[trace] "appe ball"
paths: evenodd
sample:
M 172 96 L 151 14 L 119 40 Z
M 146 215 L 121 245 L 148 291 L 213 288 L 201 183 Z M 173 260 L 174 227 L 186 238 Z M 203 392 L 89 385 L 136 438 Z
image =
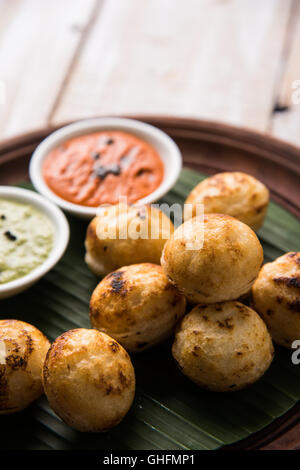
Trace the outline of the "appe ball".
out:
M 262 226 L 266 213 L 269 202 L 269 192 L 265 185 L 253 177 L 247 174 L 239 172 L 223 172 L 205 179 L 195 187 L 187 198 L 186 203 L 193 205 L 191 217 L 196 215 L 196 204 L 204 204 L 204 213 L 221 213 L 233 216 L 248 225 L 256 231 Z
M 12 320 L 0 320 L 0 414 L 8 414 L 20 411 L 28 406 L 42 395 L 43 391 L 42 380 L 42 370 L 45 356 L 51 344 L 39 329 L 25 322 L 11 319 Z
M 206 214 L 202 223 L 201 218 L 195 217 L 182 224 L 174 233 L 164 247 L 161 263 L 167 275 L 178 289 L 182 293 L 193 303 L 213 303 L 236 299 L 249 292 L 263 262 L 263 250 L 257 237 L 250 227 L 234 218 L 223 214 Z M 193 250 L 196 238 L 200 242 L 203 235 L 203 246 Z
M 265 264 L 262 268 L 257 279 L 254 284 L 252 290 L 252 296 L 253 306 L 266 323 L 275 342 L 287 348 L 291 348 L 293 341 L 300 339 L 300 252 L 289 252 L 278 258 L 273 262 Z
M 134 352 L 146 349 L 160 342 L 171 334 L 176 323 L 184 314 L 186 303 L 185 299 L 169 281 L 160 266 L 148 263 L 143 263 L 124 267 L 111 273 L 100 282 L 92 294 L 90 305 L 90 317 L 92 326 L 112 336 L 130 351 Z
M 126 204 L 120 203 L 120 204 L 100 209 L 99 215 L 92 220 L 88 226 L 85 243 L 86 251 L 85 261 L 89 267 L 96 275 L 103 276 L 123 266 L 139 263 L 147 262 L 159 264 L 163 247 L 166 241 L 174 231 L 174 227 L 170 219 L 161 211 L 153 207 L 145 206 L 127 206 Z
M 271 338 L 263 321 L 254 310 L 236 301 L 230 301 L 222 303 L 196 306 L 189 314 L 185 316 L 176 334 L 172 350 L 173 356 L 183 374 L 201 387 L 209 390 L 222 392 L 233 391 L 243 388 L 257 381 L 268 368 L 274 355 L 274 351 Z
M 110 428 L 118 424 L 125 416 L 132 404 L 135 392 L 135 375 L 131 361 L 127 353 L 117 342 L 107 335 L 96 330 L 79 328 L 67 332 L 58 337 L 52 345 L 46 357 L 43 372 L 43 380 L 45 392 L 51 407 L 62 420 L 72 427 L 80 431 L 100 432 Z

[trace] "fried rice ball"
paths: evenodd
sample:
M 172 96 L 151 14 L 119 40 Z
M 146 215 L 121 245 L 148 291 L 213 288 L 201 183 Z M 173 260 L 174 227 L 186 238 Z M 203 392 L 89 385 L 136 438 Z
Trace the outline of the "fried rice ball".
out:
M 143 263 L 124 267 L 111 273 L 100 282 L 92 294 L 90 305 L 90 318 L 92 326 L 112 336 L 131 352 L 142 351 L 162 341 L 171 334 L 177 321 L 184 315 L 186 303 L 185 299 L 169 281 L 160 266 L 148 263 Z
M 12 320 L 0 320 L 0 414 L 8 414 L 17 412 L 22 410 L 28 406 L 42 395 L 43 390 L 41 374 L 44 361 L 47 352 L 50 346 L 48 339 L 34 326 L 25 322 L 11 319 Z
M 223 172 L 210 177 L 199 183 L 192 191 L 185 202 L 192 205 L 192 212 L 189 217 L 196 216 L 196 204 L 204 204 L 204 213 L 221 213 L 233 216 L 248 225 L 256 232 L 262 225 L 265 217 L 269 202 L 269 192 L 265 185 L 253 177 L 247 174 L 239 172 Z
M 191 303 L 213 303 L 237 299 L 248 292 L 257 276 L 263 261 L 263 250 L 258 238 L 249 226 L 230 216 L 221 214 L 206 214 L 202 223 L 201 218 L 195 217 L 182 224 L 174 233 L 164 247 L 161 263 L 167 275 L 182 294 L 186 296 Z M 201 235 L 204 239 L 202 248 L 194 249 L 196 239 L 201 242 Z
M 44 389 L 50 405 L 58 416 L 66 423 L 79 431 L 92 432 L 104 431 L 118 424 L 125 416 L 132 404 L 135 392 L 135 376 L 133 367 L 128 354 L 117 342 L 107 335 L 96 330 L 80 328 L 68 331 L 57 338 L 50 348 L 45 361 L 43 372 Z
M 96 275 L 104 276 L 120 267 L 132 264 L 147 262 L 159 264 L 163 247 L 166 241 L 174 231 L 174 227 L 170 219 L 161 211 L 153 207 L 147 206 L 127 206 L 126 204 L 120 203 L 120 204 L 101 209 L 99 215 L 92 220 L 88 227 L 85 243 L 86 251 L 86 255 L 85 260 L 89 267 Z
M 300 339 L 300 252 L 289 252 L 278 258 L 274 261 L 263 266 L 252 288 L 252 296 L 253 306 L 266 323 L 275 342 L 287 348 L 291 348 L 293 341 Z
M 176 334 L 172 350 L 173 356 L 182 372 L 190 379 L 201 387 L 209 390 L 223 392 L 239 390 L 257 381 L 269 367 L 273 359 L 274 351 L 271 338 L 263 321 L 254 310 L 236 301 L 228 301 L 228 302 L 196 306 L 189 314 L 185 316 Z

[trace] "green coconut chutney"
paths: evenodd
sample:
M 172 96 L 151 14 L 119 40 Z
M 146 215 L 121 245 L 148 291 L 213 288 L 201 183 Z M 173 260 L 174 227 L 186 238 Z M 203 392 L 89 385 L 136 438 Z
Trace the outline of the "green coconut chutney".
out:
M 45 261 L 53 247 L 54 233 L 53 227 L 49 219 L 33 206 L 9 200 L 0 199 L 0 284 L 6 283 L 24 276 L 32 271 Z

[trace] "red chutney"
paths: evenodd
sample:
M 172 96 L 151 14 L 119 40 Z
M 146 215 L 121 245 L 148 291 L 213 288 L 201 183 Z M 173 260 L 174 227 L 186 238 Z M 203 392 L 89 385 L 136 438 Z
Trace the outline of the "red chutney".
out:
M 48 187 L 56 194 L 69 202 L 86 206 L 95 207 L 106 202 L 112 204 L 117 203 L 120 197 L 127 197 L 128 203 L 133 203 L 151 193 L 161 184 L 164 174 L 164 166 L 157 152 L 145 141 L 133 135 L 119 131 L 104 131 L 76 137 L 67 141 L 50 152 L 45 159 L 43 166 L 43 176 Z

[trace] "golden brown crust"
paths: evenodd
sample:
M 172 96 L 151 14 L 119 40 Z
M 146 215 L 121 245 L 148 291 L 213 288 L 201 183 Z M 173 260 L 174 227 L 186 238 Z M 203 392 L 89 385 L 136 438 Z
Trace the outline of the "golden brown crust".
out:
M 232 217 L 222 214 L 208 214 L 204 216 L 204 239 L 203 247 L 197 250 L 188 249 L 188 243 L 199 233 L 203 230 L 203 226 L 199 218 L 190 219 L 177 229 L 165 246 L 162 254 L 161 263 L 167 275 L 182 293 L 193 303 L 212 303 L 235 299 L 247 293 L 250 289 L 258 273 L 263 261 L 263 251 L 260 243 L 254 232 L 245 224 Z
M 178 319 L 182 317 L 185 312 L 185 299 L 169 281 L 160 265 L 148 263 L 142 263 L 124 267 L 107 275 L 98 285 L 92 295 L 90 305 L 90 318 L 93 327 L 105 332 L 116 339 L 127 349 L 131 351 L 141 351 L 161 341 L 170 335 Z
M 0 414 L 7 414 L 19 411 L 27 407 L 35 400 L 40 397 L 43 392 L 41 377 L 42 366 L 47 352 L 50 346 L 50 343 L 40 330 L 25 322 L 11 319 L 12 320 L 0 320 Z
M 122 420 L 132 404 L 135 391 L 135 375 L 131 361 L 126 351 L 113 339 L 107 335 L 96 330 L 78 328 L 67 332 L 58 337 L 48 352 L 43 369 L 43 381 L 46 395 L 53 410 L 69 425 L 81 431 L 103 431 L 116 425 Z
M 269 192 L 265 185 L 253 177 L 247 174 L 239 172 L 224 172 L 212 176 L 199 183 L 192 191 L 185 202 L 193 205 L 192 217 L 196 215 L 196 204 L 204 204 L 204 213 L 222 213 L 230 215 L 240 220 L 250 226 L 253 230 L 257 231 L 263 223 L 269 203 Z
M 201 304 L 195 307 L 183 320 L 177 331 L 172 350 L 173 355 L 181 371 L 193 381 L 203 388 L 215 391 L 235 391 L 251 384 L 260 378 L 270 365 L 274 354 L 274 350 L 270 336 L 263 321 L 253 310 L 238 302 L 227 302 L 207 305 Z
M 174 230 L 171 220 L 162 212 L 152 207 L 146 206 L 128 206 L 121 204 L 118 206 L 112 206 L 104 215 L 100 215 L 94 218 L 90 223 L 88 227 L 85 243 L 86 251 L 86 262 L 92 271 L 97 275 L 103 276 L 125 265 L 147 262 L 159 264 L 160 258 L 164 244 Z M 153 237 L 133 239 L 130 236 L 126 239 L 120 239 L 118 230 L 116 231 L 116 240 L 108 237 L 103 239 L 99 238 L 99 231 L 105 222 L 114 226 L 120 222 L 121 224 L 121 230 L 127 229 L 128 225 L 136 226 L 142 231 L 148 231 L 149 235 L 154 234 Z M 151 224 L 157 228 L 157 233 L 151 230 Z M 123 220 L 122 224 L 119 220 Z
M 300 339 L 300 252 L 289 252 L 270 263 L 265 264 L 262 268 L 257 279 L 254 284 L 252 290 L 252 298 L 253 306 L 262 317 L 266 323 L 270 331 L 275 342 L 285 347 L 290 348 L 294 340 Z

